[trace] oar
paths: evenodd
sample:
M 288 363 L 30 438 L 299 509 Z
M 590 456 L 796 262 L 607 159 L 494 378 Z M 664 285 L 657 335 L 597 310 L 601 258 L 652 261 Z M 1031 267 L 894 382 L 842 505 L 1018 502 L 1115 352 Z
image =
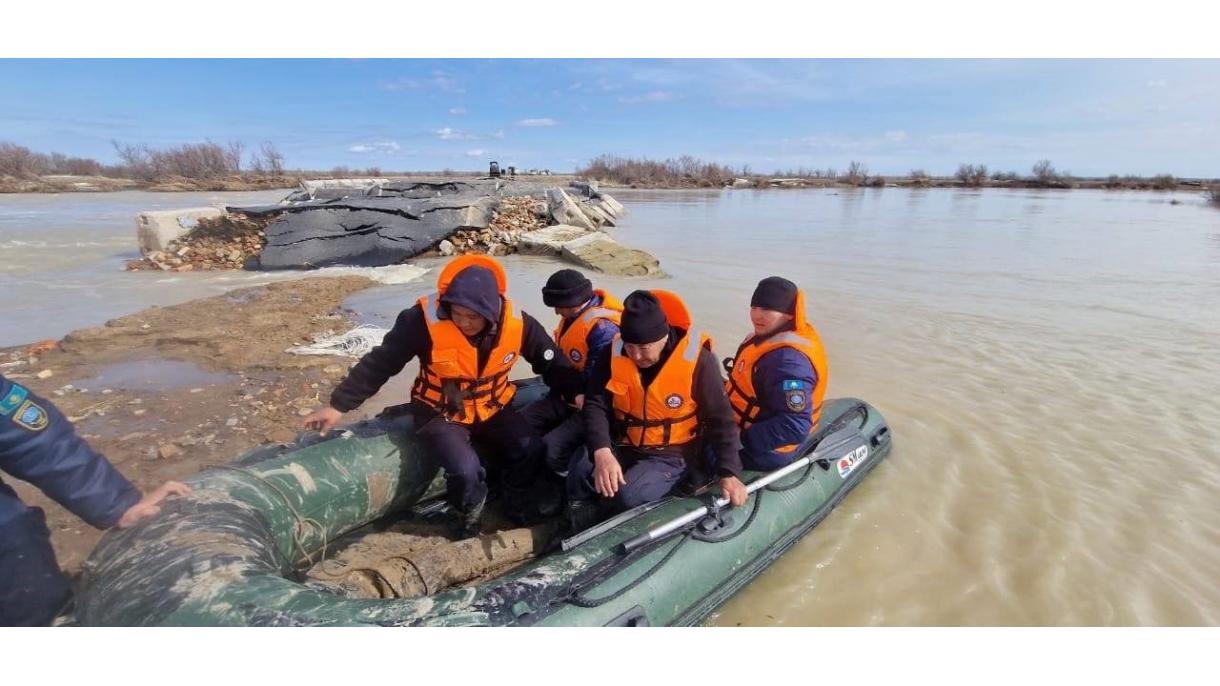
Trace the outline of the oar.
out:
M 705 505 L 621 543 L 618 550 L 620 554 L 626 554 L 647 543 L 661 539 L 696 522 L 728 505 L 729 499 L 722 496 L 715 499 L 712 505 Z M 747 496 L 784 477 L 820 459 L 817 453 L 811 452 L 805 457 L 801 458 L 750 483 L 746 488 Z

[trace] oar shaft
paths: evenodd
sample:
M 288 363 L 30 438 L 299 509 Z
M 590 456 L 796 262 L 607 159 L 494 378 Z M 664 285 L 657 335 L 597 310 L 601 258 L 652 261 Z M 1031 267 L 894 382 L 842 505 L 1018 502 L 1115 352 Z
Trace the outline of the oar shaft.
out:
M 620 551 L 625 554 L 647 543 L 658 540 L 695 522 L 710 514 L 712 508 L 703 506 L 686 514 L 669 521 L 623 542 L 620 546 Z M 750 483 L 746 488 L 747 494 L 751 494 L 807 465 L 817 459 L 816 453 L 810 453 L 807 457 L 801 458 Z M 730 503 L 728 498 L 721 496 L 714 500 L 714 507 L 717 511 Z

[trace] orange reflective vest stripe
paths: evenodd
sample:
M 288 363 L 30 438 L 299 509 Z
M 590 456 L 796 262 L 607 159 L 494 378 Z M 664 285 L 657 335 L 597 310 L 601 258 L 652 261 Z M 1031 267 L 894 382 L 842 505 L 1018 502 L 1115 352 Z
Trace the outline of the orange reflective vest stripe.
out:
M 756 421 L 761 413 L 761 407 L 758 401 L 759 391 L 754 384 L 754 374 L 757 363 L 764 355 L 779 348 L 788 347 L 800 352 L 808 358 L 817 376 L 817 382 L 808 401 L 813 409 L 812 420 L 814 427 L 819 420 L 828 380 L 828 370 L 827 357 L 816 329 L 805 320 L 803 292 L 797 291 L 795 329 L 778 333 L 756 342 L 753 335 L 747 336 L 737 351 L 726 385 L 726 390 L 741 430 L 745 431 Z M 800 444 L 796 443 L 775 448 L 781 453 L 794 451 Z
M 561 322 L 554 332 L 554 339 L 559 347 L 578 371 L 583 371 L 586 365 L 589 351 L 587 338 L 596 322 L 604 320 L 619 324 L 623 308 L 622 304 L 611 295 L 600 289 L 593 292 L 603 299 L 600 305 L 589 307 L 570 322 Z
M 464 260 L 452 274 L 447 267 L 438 281 L 439 291 L 419 299 L 432 344 L 428 365 L 422 365 L 412 389 L 412 399 L 430 407 L 454 423 L 468 424 L 487 420 L 512 401 L 517 388 L 509 382 L 509 373 L 520 355 L 525 325 L 520 313 L 508 298 L 503 297 L 503 272 L 499 265 L 485 256 L 463 256 L 482 258 L 484 260 Z M 451 320 L 439 318 L 440 297 L 457 271 L 472 264 L 487 266 L 496 272 L 502 295 L 502 314 L 497 326 L 496 341 L 482 370 L 478 366 L 478 351 Z
M 638 368 L 624 352 L 624 343 L 617 337 L 612 347 L 610 379 L 605 386 L 612 395 L 612 405 L 616 427 L 621 433 L 623 441 L 636 447 L 657 448 L 688 443 L 698 436 L 697 404 L 692 394 L 696 364 L 702 349 L 711 349 L 712 341 L 706 334 L 691 331 L 689 314 L 680 299 L 667 291 L 654 290 L 671 325 L 686 329 L 686 333 L 677 343 L 651 384 L 645 389 Z

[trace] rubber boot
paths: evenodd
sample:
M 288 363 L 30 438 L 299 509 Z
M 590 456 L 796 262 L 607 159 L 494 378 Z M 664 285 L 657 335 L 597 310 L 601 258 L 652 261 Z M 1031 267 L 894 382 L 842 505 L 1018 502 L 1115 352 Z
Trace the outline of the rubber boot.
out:
M 567 528 L 567 534 L 571 536 L 583 531 L 596 523 L 599 519 L 597 503 L 589 500 L 569 500 L 565 508 L 565 524 Z
M 458 518 L 455 531 L 455 540 L 464 540 L 478 536 L 481 532 L 482 517 L 486 500 L 486 496 L 467 512 L 457 511 Z

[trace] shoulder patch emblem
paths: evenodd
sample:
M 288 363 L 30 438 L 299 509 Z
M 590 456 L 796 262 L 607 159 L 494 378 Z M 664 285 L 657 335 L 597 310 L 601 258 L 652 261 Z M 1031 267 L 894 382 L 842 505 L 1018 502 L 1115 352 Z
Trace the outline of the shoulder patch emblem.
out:
M 13 383 L 9 391 L 0 402 L 0 415 L 6 416 L 11 414 L 28 398 L 28 390 L 18 384 Z
M 792 411 L 796 412 L 803 411 L 807 405 L 807 398 L 806 393 L 802 390 L 786 391 L 786 403 L 788 408 Z
M 790 380 L 784 380 L 782 387 L 785 391 L 799 390 L 804 387 L 804 383 L 799 380 Z
M 572 361 L 577 362 L 581 361 L 582 357 L 580 351 L 576 349 L 572 349 L 569 354 Z
M 666 405 L 672 409 L 676 409 L 680 407 L 683 403 L 683 399 L 681 395 L 677 394 L 672 394 L 666 398 Z
M 31 400 L 26 399 L 13 417 L 13 421 L 17 424 L 32 431 L 40 431 L 46 428 L 49 422 L 49 418 L 45 409 Z

